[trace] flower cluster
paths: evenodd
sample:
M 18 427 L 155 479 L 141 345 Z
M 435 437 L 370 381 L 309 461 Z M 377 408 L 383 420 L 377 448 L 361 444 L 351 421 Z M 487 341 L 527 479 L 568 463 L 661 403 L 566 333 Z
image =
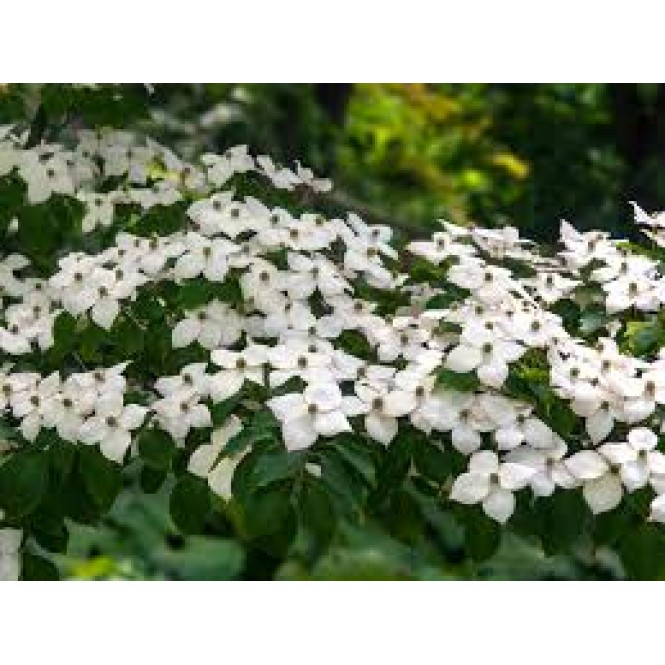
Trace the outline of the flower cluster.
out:
M 665 304 L 665 281 L 657 258 L 599 232 L 580 233 L 563 221 L 558 252 L 547 256 L 513 229 L 463 228 L 447 222 L 428 240 L 416 240 L 398 253 L 389 227 L 367 224 L 353 213 L 335 219 L 310 212 L 296 214 L 224 188 L 238 174 L 257 173 L 281 189 L 309 188 L 325 192 L 331 184 L 299 165 L 293 170 L 274 164 L 267 156 L 252 157 L 243 146 L 189 164 L 151 140 L 142 145 L 132 135 L 118 132 L 81 133 L 75 148 L 47 144 L 24 149 L 24 139 L 6 131 L 0 135 L 0 176 L 16 176 L 24 183 L 28 204 L 40 204 L 59 194 L 75 198 L 85 207 L 80 230 L 86 236 L 113 230 L 113 237 L 98 250 L 74 251 L 61 257 L 53 274 L 40 276 L 26 257 L 14 252 L 0 258 L 0 350 L 8 360 L 0 375 L 0 409 L 28 443 L 44 429 L 54 429 L 63 441 L 98 446 L 107 458 L 120 464 L 129 457 L 137 429 L 157 426 L 183 448 L 191 431 L 212 428 L 211 407 L 259 389 L 262 403 L 280 423 L 285 449 L 298 452 L 347 432 L 389 447 L 402 429 L 414 428 L 466 458 L 466 471 L 447 480 L 446 491 L 450 501 L 481 505 L 486 514 L 502 524 L 514 513 L 516 491 L 542 497 L 579 488 L 594 514 L 614 509 L 625 495 L 650 486 L 654 492 L 651 519 L 665 522 L 665 456 L 658 449 L 665 398 L 665 355 L 654 348 L 646 353 L 631 353 L 628 314 L 647 325 Z M 154 285 L 169 284 L 179 288 L 201 282 L 212 286 L 208 301 L 170 312 L 171 348 L 203 348 L 208 360 L 182 365 L 178 373 L 131 386 L 124 375 L 132 357 L 115 366 L 43 375 L 18 369 L 23 357 L 53 348 L 55 323 L 65 312 L 83 325 L 112 331 L 123 311 Z M 243 420 L 234 414 L 191 454 L 188 467 L 222 497 L 231 496 L 230 479 L 237 459 L 224 455 L 225 444 L 243 429 Z M 181 228 L 170 233 L 146 235 L 134 230 L 132 216 L 116 226 L 122 206 L 163 209 L 185 204 Z M 576 420 L 566 433 L 534 397 L 517 390 L 515 377 L 544 383 L 552 399 Z M 636 206 L 636 219 L 658 246 L 663 244 L 661 216 L 651 217 Z M 597 318 L 571 326 L 565 307 L 587 308 Z M 226 298 L 213 289 L 234 286 L 234 298 Z M 145 398 L 140 405 L 129 396 L 139 389 Z M 116 189 L 98 186 L 115 180 L 122 182 Z M 11 233 L 19 233 L 22 220 L 14 220 Z

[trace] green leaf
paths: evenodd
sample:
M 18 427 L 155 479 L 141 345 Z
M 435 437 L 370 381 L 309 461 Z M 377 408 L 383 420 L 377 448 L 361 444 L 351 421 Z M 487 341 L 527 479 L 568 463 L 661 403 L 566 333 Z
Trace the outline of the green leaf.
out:
M 148 427 L 139 434 L 138 441 L 138 448 L 140 457 L 150 466 L 156 469 L 164 470 L 169 468 L 176 450 L 175 443 L 170 435 L 158 428 L 154 427 Z
M 182 533 L 192 534 L 201 532 L 211 508 L 210 495 L 207 482 L 188 473 L 178 480 L 171 493 L 170 500 L 170 514 L 175 525 Z
M 652 523 L 648 523 L 629 530 L 619 542 L 617 548 L 626 571 L 631 579 L 647 581 L 664 579 L 665 573 L 665 534 L 660 526 Z
M 303 468 L 307 458 L 306 451 L 287 452 L 281 451 L 277 451 L 272 453 L 267 453 L 260 456 L 253 469 L 251 479 L 257 488 L 261 488 L 273 483 L 296 476 Z
M 539 498 L 534 502 L 533 513 L 544 550 L 548 554 L 569 551 L 573 545 L 583 534 L 591 516 L 584 500 L 579 492 L 568 490 L 563 491 L 559 490 L 549 497 Z
M 376 486 L 377 476 L 375 464 L 367 442 L 354 435 L 341 435 L 335 438 L 331 444 L 339 456 L 352 468 L 357 472 L 370 487 Z
M 335 513 L 331 501 L 322 484 L 308 476 L 304 478 L 298 498 L 298 519 L 301 526 L 321 541 L 328 542 L 334 532 L 336 520 Z
M 648 322 L 634 321 L 626 323 L 626 331 L 625 336 L 628 348 L 635 356 L 644 356 L 655 353 L 663 344 L 665 340 L 665 332 L 657 321 Z
M 59 573 L 57 568 L 52 562 L 45 558 L 31 553 L 24 553 L 22 557 L 21 572 L 21 579 L 28 581 L 57 581 L 59 578 Z
M 448 369 L 443 368 L 438 371 L 437 376 L 436 385 L 446 388 L 463 392 L 473 392 L 481 386 L 475 372 L 465 373 L 458 373 Z
M 498 550 L 501 540 L 501 528 L 497 523 L 488 517 L 487 518 L 477 505 L 466 510 L 466 514 L 464 518 L 465 530 L 465 545 L 469 554 L 474 560 L 479 562 L 487 560 Z
M 45 454 L 35 451 L 18 451 L 0 466 L 0 508 L 4 509 L 9 517 L 16 519 L 22 518 L 34 511 L 46 493 L 48 485 L 48 459 Z
M 599 331 L 607 322 L 608 318 L 603 308 L 597 307 L 590 307 L 583 310 L 582 311 L 579 321 L 579 333 L 586 336 L 592 335 Z
M 225 424 L 231 414 L 232 415 L 235 411 L 237 406 L 242 398 L 241 394 L 240 393 L 228 399 L 213 405 L 209 408 L 212 420 L 213 427 L 219 427 Z
M 144 466 L 141 470 L 139 478 L 139 482 L 142 490 L 148 494 L 152 494 L 158 491 L 162 486 L 167 477 L 168 473 L 165 469 L 160 469 L 149 466 Z
M 107 459 L 97 448 L 82 445 L 79 450 L 77 467 L 85 488 L 94 501 L 100 512 L 107 512 L 113 504 L 122 486 L 121 466 Z
M 451 464 L 450 455 L 434 441 L 422 436 L 418 436 L 413 438 L 412 447 L 413 460 L 416 468 L 423 477 L 436 482 L 441 483 L 445 481 L 451 472 Z

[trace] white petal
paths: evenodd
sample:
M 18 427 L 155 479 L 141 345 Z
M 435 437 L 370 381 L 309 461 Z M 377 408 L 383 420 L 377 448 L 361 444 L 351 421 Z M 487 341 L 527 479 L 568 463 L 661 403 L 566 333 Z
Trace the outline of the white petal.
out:
M 308 385 L 303 394 L 304 400 L 309 404 L 314 404 L 320 409 L 324 411 L 331 411 L 340 407 L 342 403 L 342 394 L 338 384 L 331 382 L 324 383 L 315 383 Z
M 480 502 L 486 498 L 490 490 L 489 480 L 486 475 L 471 472 L 464 473 L 457 477 L 451 489 L 450 495 L 450 499 L 465 504 L 472 504 Z
M 651 504 L 651 509 L 649 519 L 656 522 L 665 523 L 665 494 L 655 497 Z
M 232 370 L 222 371 L 209 377 L 208 385 L 210 394 L 213 403 L 217 403 L 225 400 L 238 393 L 242 387 L 244 382 L 244 378 L 241 372 Z
M 282 432 L 286 449 L 292 451 L 308 448 L 316 442 L 318 435 L 314 427 L 313 419 L 306 414 L 300 417 L 291 419 L 283 423 Z
M 215 349 L 219 344 L 221 333 L 220 323 L 214 321 L 206 320 L 200 327 L 200 331 L 198 335 L 198 341 L 203 348 L 210 350 Z
M 646 486 L 648 482 L 650 474 L 649 468 L 646 462 L 641 460 L 637 460 L 624 464 L 620 469 L 620 475 L 623 482 L 627 489 L 631 492 Z
M 210 427 L 212 424 L 212 418 L 208 407 L 203 404 L 197 404 L 189 410 L 189 422 L 192 427 L 197 428 L 201 428 Z
M 620 478 L 615 473 L 607 473 L 597 479 L 586 482 L 583 488 L 583 495 L 587 503 L 594 514 L 597 514 L 611 510 L 618 506 L 622 498 L 623 490 Z
M 526 486 L 531 478 L 535 473 L 534 469 L 528 466 L 520 464 L 506 462 L 500 465 L 499 472 L 500 484 L 502 488 L 509 490 L 515 490 L 520 489 Z
M 286 395 L 275 397 L 267 401 L 267 405 L 278 419 L 282 421 L 287 421 L 290 419 L 300 417 L 306 413 L 307 407 L 302 395 L 297 393 L 292 393 Z
M 100 448 L 103 455 L 110 460 L 119 463 L 123 461 L 125 455 L 131 444 L 131 437 L 128 432 L 119 428 L 110 429 L 108 434 L 100 443 Z
M 194 475 L 199 477 L 206 478 L 220 452 L 217 446 L 210 444 L 199 446 L 192 454 L 188 463 L 188 471 Z
M 524 439 L 524 436 L 521 430 L 516 427 L 507 427 L 495 430 L 494 437 L 500 450 L 512 450 L 521 444 Z
M 319 413 L 314 416 L 314 425 L 317 432 L 324 436 L 333 436 L 342 432 L 352 431 L 350 424 L 342 412 L 338 411 L 333 411 L 326 413 Z
M 463 454 L 468 455 L 474 452 L 480 448 L 482 441 L 480 434 L 467 424 L 460 423 L 451 431 L 451 441 L 456 450 Z
M 645 427 L 639 427 L 631 430 L 628 435 L 628 440 L 631 446 L 636 450 L 645 450 L 649 451 L 654 449 L 658 442 L 658 437 L 653 431 Z
M 123 429 L 130 430 L 134 430 L 141 426 L 148 411 L 148 409 L 140 405 L 134 404 L 129 404 L 124 407 L 122 414 L 119 419 L 120 424 Z
M 191 279 L 201 274 L 205 267 L 205 263 L 201 254 L 197 253 L 186 253 L 178 259 L 174 268 L 174 275 L 180 279 Z
M 383 411 L 385 415 L 393 417 L 401 417 L 411 412 L 417 406 L 417 400 L 414 393 L 400 390 L 395 390 L 386 394 L 383 398 Z
M 208 483 L 212 491 L 219 496 L 227 500 L 231 498 L 232 494 L 232 480 L 238 460 L 227 458 L 223 458 L 214 468 L 208 477 Z
M 173 348 L 182 348 L 187 346 L 193 342 L 198 336 L 201 329 L 199 321 L 194 318 L 186 318 L 176 324 L 172 331 L 172 344 Z
M 600 409 L 587 418 L 585 424 L 586 430 L 593 442 L 598 443 L 608 437 L 614 426 L 614 418 L 610 411 L 605 409 Z
M 0 531 L 0 555 L 14 554 L 19 551 L 22 539 L 22 532 L 20 529 L 8 528 L 2 528 Z
M 450 351 L 446 358 L 445 367 L 453 371 L 459 373 L 464 373 L 472 371 L 482 363 L 482 353 L 477 348 L 464 345 L 459 345 Z
M 103 298 L 94 305 L 91 311 L 91 318 L 97 325 L 106 330 L 110 330 L 120 310 L 119 305 L 117 301 L 109 298 Z
M 16 581 L 19 579 L 21 571 L 21 558 L 17 553 L 12 555 L 4 555 L 0 556 L 0 582 L 9 581 Z
M 630 446 L 624 443 L 608 443 L 599 447 L 598 450 L 610 463 L 621 465 L 636 460 L 637 455 L 634 449 Z
M 548 426 L 539 419 L 531 417 L 527 419 L 523 426 L 525 440 L 531 445 L 536 448 L 551 448 L 554 442 L 553 432 Z
M 595 451 L 589 450 L 584 450 L 574 454 L 565 461 L 567 467 L 573 476 L 581 480 L 590 480 L 600 478 L 608 471 L 609 467 L 606 461 L 600 454 Z
M 398 423 L 397 419 L 379 414 L 373 411 L 365 416 L 365 427 L 369 435 L 377 442 L 387 445 L 392 441 L 397 434 L 398 430 Z
M 474 473 L 488 475 L 499 472 L 499 462 L 497 454 L 493 451 L 483 450 L 472 455 L 469 464 L 469 470 Z
M 515 506 L 515 497 L 509 490 L 493 487 L 490 492 L 483 502 L 483 510 L 489 517 L 502 524 L 506 522 L 514 512 Z
M 477 370 L 478 379 L 485 385 L 498 389 L 501 387 L 507 378 L 509 373 L 508 365 L 499 361 L 492 361 L 494 362 L 480 365 Z

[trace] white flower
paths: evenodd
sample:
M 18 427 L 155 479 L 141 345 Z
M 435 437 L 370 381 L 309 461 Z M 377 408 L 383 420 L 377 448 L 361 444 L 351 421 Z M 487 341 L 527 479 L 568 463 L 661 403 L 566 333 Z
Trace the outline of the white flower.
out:
M 109 393 L 124 393 L 126 386 L 126 380 L 122 373 L 130 363 L 124 362 L 109 368 L 101 368 L 88 372 L 72 374 L 70 380 L 75 383 L 83 390 L 87 391 L 96 396 L 100 396 Z
M 555 445 L 555 434 L 546 424 L 536 417 L 530 414 L 531 409 L 499 395 L 487 394 L 482 394 L 477 397 L 478 405 L 495 425 L 494 437 L 500 450 L 510 450 L 519 446 L 524 443 L 539 449 L 547 449 Z
M 536 496 L 550 496 L 557 486 L 569 490 L 578 486 L 579 482 L 570 472 L 565 464 L 566 444 L 558 437 L 554 446 L 548 449 L 536 449 L 523 445 L 510 451 L 505 457 L 505 461 L 517 463 L 534 469 L 535 473 L 529 480 L 529 484 Z
M 312 259 L 291 251 L 287 256 L 290 272 L 284 281 L 284 286 L 292 299 L 305 299 L 317 290 L 325 297 L 341 295 L 347 290 L 351 290 L 350 284 L 342 277 L 334 264 L 323 257 Z
M 413 241 L 407 246 L 407 250 L 414 254 L 425 258 L 431 262 L 438 265 L 447 258 L 452 256 L 459 257 L 469 256 L 476 253 L 475 248 L 469 244 L 457 242 L 455 238 L 450 234 L 446 232 L 438 232 L 433 234 L 431 241 Z
M 314 444 L 319 436 L 331 436 L 352 430 L 344 412 L 345 403 L 340 390 L 336 383 L 313 383 L 307 386 L 302 395 L 294 393 L 272 398 L 267 402 L 268 406 L 282 423 L 282 433 L 286 448 L 290 451 L 304 449 Z
M 22 157 L 19 172 L 21 176 L 25 181 L 28 187 L 28 199 L 31 204 L 44 203 L 53 193 L 68 194 L 74 194 L 74 185 L 65 161 L 61 156 L 56 154 L 49 158 L 40 155 L 36 152 L 25 152 Z
M 260 385 L 264 385 L 264 367 L 267 362 L 267 347 L 259 345 L 251 345 L 241 352 L 236 352 L 219 349 L 213 351 L 211 355 L 212 362 L 224 369 L 209 377 L 209 388 L 211 397 L 214 402 L 222 401 L 238 393 L 246 380 Z
M 212 301 L 203 308 L 189 312 L 187 317 L 176 324 L 172 331 L 172 348 L 183 348 L 197 341 L 206 349 L 211 350 L 221 346 L 230 346 L 240 339 L 242 332 L 241 320 L 236 311 L 227 304 L 216 301 Z
M 222 238 L 218 238 L 211 240 L 197 233 L 189 232 L 186 237 L 184 247 L 185 251 L 177 260 L 173 270 L 175 277 L 179 279 L 191 279 L 201 275 L 212 282 L 223 282 L 229 270 L 228 256 L 240 250 L 238 246 Z
M 269 384 L 274 387 L 282 385 L 292 378 L 300 377 L 307 383 L 318 382 L 332 376 L 331 366 L 332 360 L 327 354 L 316 352 L 310 352 L 298 344 L 274 346 L 267 351 L 269 364 L 274 368 L 269 374 Z
M 107 393 L 99 398 L 95 407 L 95 414 L 83 423 L 80 430 L 80 440 L 87 444 L 94 444 L 99 443 L 102 454 L 110 460 L 118 463 L 122 462 L 132 442 L 132 432 L 141 426 L 149 409 L 136 404 L 124 405 L 123 395 L 118 393 Z
M 566 460 L 566 466 L 573 476 L 583 483 L 583 493 L 585 500 L 595 515 L 600 513 L 612 510 L 618 506 L 624 493 L 620 475 L 613 470 L 605 457 L 595 450 L 584 450 L 574 454 Z
M 417 400 L 414 393 L 399 389 L 392 390 L 383 384 L 360 381 L 355 383 L 355 392 L 359 399 L 350 402 L 352 410 L 349 415 L 356 415 L 365 414 L 364 422 L 367 433 L 375 440 L 387 446 L 396 437 L 398 430 L 398 418 L 408 414 L 417 406 Z
M 55 428 L 60 438 L 73 443 L 79 441 L 79 433 L 85 419 L 94 409 L 98 397 L 97 392 L 83 389 L 74 379 L 70 378 L 63 383 L 60 391 L 47 400 L 43 410 L 45 425 Z
M 131 183 L 144 185 L 147 180 L 149 163 L 154 159 L 154 152 L 148 148 L 128 145 L 116 145 L 110 147 L 104 151 L 104 172 L 106 176 L 123 176 L 127 175 L 128 179 Z
M 445 432 L 451 432 L 451 441 L 454 448 L 463 454 L 469 455 L 479 449 L 482 443 L 481 432 L 490 431 L 496 427 L 494 423 L 488 419 L 484 409 L 479 408 L 474 394 L 448 390 L 437 390 L 425 399 L 419 410 L 420 417 L 429 423 L 430 427 L 435 430 Z
M 111 225 L 114 212 L 114 203 L 112 195 L 94 192 L 82 191 L 78 191 L 77 198 L 85 203 L 86 207 L 86 211 L 82 223 L 82 229 L 84 233 L 90 232 L 99 227 L 107 227 Z
M 19 392 L 13 391 L 10 396 L 10 404 L 14 417 L 22 419 L 20 429 L 23 436 L 30 441 L 34 441 L 37 437 L 46 417 L 49 400 L 56 394 L 60 387 L 59 373 L 55 372 L 47 377 Z
M 208 396 L 209 390 L 209 382 L 210 378 L 206 373 L 207 363 L 192 363 L 182 368 L 177 375 L 166 377 L 161 377 L 155 381 L 154 387 L 157 392 L 163 396 L 170 397 L 177 397 L 181 395 L 187 397 L 194 393 L 202 397 Z
M 469 325 L 463 332 L 460 338 L 460 343 L 449 352 L 445 361 L 445 366 L 452 371 L 459 373 L 467 373 L 475 370 L 479 379 L 486 385 L 495 388 L 500 388 L 508 376 L 509 370 L 509 363 L 513 362 L 523 355 L 525 348 L 514 342 L 497 337 L 493 330 Z
M 152 404 L 151 408 L 155 412 L 157 422 L 162 429 L 168 433 L 177 441 L 184 441 L 191 429 L 206 428 L 212 426 L 212 419 L 209 409 L 205 404 L 201 404 L 199 395 L 193 389 L 189 394 L 179 391 Z
M 665 455 L 655 449 L 658 443 L 658 436 L 647 427 L 633 428 L 628 435 L 627 442 L 621 443 L 606 443 L 599 448 L 599 452 L 612 463 L 620 467 L 619 473 L 624 484 L 629 492 L 646 486 L 652 474 L 665 474 Z
M 473 504 L 482 502 L 483 511 L 491 518 L 500 523 L 505 523 L 513 513 L 515 508 L 515 498 L 513 492 L 526 486 L 531 478 L 535 473 L 534 469 L 522 464 L 508 462 L 500 463 L 496 453 L 489 451 L 479 451 L 472 455 L 469 462 L 469 471 L 459 476 L 455 481 L 451 490 L 450 499 L 465 504 Z

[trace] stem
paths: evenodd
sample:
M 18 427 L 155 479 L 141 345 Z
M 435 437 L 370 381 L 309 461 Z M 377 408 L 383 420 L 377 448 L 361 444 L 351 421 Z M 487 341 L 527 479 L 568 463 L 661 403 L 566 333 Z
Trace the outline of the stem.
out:
M 25 148 L 31 148 L 36 146 L 41 142 L 45 132 L 47 123 L 47 115 L 44 106 L 40 102 L 40 104 L 31 123 L 29 135 Z

